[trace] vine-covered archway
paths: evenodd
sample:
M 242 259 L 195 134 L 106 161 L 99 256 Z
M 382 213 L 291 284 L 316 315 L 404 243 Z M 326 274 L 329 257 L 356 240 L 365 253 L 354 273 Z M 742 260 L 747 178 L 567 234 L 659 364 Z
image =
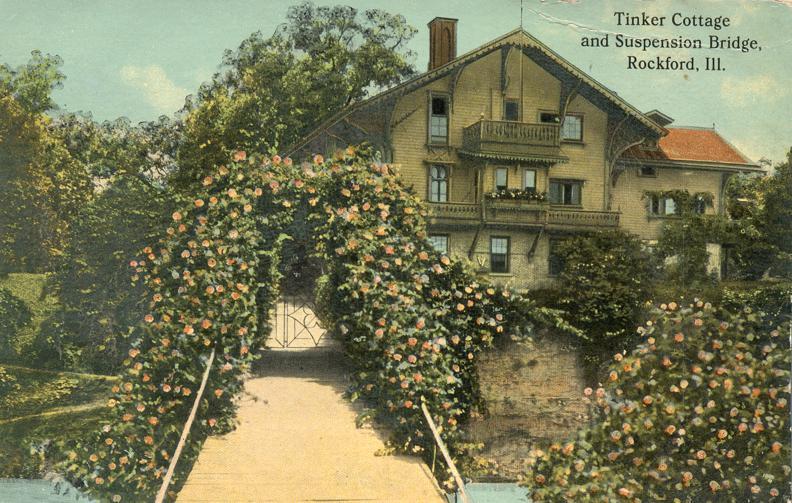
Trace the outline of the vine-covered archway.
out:
M 184 452 L 185 458 L 195 458 L 206 435 L 232 430 L 236 403 L 247 370 L 270 332 L 269 313 L 279 294 L 280 267 L 287 229 L 300 209 L 311 226 L 315 256 L 323 262 L 324 272 L 318 279 L 319 316 L 342 340 L 353 371 L 352 399 L 365 399 L 379 420 L 388 426 L 398 449 L 429 455 L 433 441 L 419 409 L 425 402 L 454 456 L 462 455 L 466 448 L 460 425 L 478 403 L 475 367 L 477 353 L 499 337 L 527 335 L 535 325 L 550 322 L 548 314 L 522 298 L 480 281 L 462 264 L 436 251 L 427 240 L 425 205 L 403 185 L 395 168 L 351 147 L 326 161 L 320 156 L 298 166 L 289 159 L 235 153 L 229 163 L 203 180 L 203 190 L 188 206 L 174 213 L 166 238 L 130 263 L 136 281 L 143 281 L 151 291 L 150 310 L 143 321 L 144 334 L 130 350 L 121 384 L 114 387 L 108 402 L 113 417 L 93 438 L 67 447 L 62 468 L 91 495 L 111 501 L 150 499 L 161 484 L 208 364 L 209 373 Z

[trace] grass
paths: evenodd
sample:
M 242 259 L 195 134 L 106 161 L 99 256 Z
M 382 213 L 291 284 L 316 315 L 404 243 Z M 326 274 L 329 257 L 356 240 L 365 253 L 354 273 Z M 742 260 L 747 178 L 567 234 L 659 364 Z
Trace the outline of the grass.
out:
M 30 417 L 16 421 L 0 424 L 0 478 L 40 478 L 47 468 L 47 461 L 38 449 L 51 443 L 84 436 L 85 434 L 98 429 L 100 423 L 106 416 L 108 410 L 105 406 L 48 415 Z
M 15 385 L 12 392 L 0 396 L 0 423 L 11 418 L 41 413 L 53 408 L 69 407 L 98 402 L 109 396 L 112 384 L 116 379 L 112 377 L 63 372 L 46 371 L 15 366 L 3 365 L 7 373 L 15 379 Z
M 15 351 L 19 355 L 23 354 L 32 344 L 43 321 L 51 315 L 58 306 L 57 297 L 47 295 L 47 279 L 48 275 L 31 273 L 12 273 L 5 277 L 0 277 L 0 288 L 8 289 L 11 293 L 24 301 L 32 311 L 32 323 L 22 329 L 12 343 Z
M 0 477 L 27 478 L 38 478 L 47 467 L 43 455 L 36 454 L 39 447 L 55 442 L 81 437 L 97 428 L 99 424 L 106 416 L 108 409 L 105 404 L 115 377 L 33 369 L 10 365 L 2 365 L 7 374 L 13 377 L 14 388 L 0 396 Z

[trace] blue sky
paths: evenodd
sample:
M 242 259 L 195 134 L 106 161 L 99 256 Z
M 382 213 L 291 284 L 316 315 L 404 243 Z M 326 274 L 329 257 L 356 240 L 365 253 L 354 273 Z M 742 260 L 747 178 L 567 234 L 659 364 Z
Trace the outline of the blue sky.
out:
M 779 162 L 792 144 L 792 2 L 788 0 L 596 0 L 542 1 L 524 0 L 524 29 L 643 111 L 658 108 L 675 119 L 677 125 L 714 126 L 755 161 L 763 156 Z M 54 95 L 62 110 L 91 112 L 99 121 L 124 116 L 134 121 L 149 120 L 179 110 L 186 94 L 192 93 L 217 70 L 224 50 L 236 48 L 241 40 L 255 30 L 270 34 L 284 18 L 289 2 L 266 0 L 59 0 L 0 0 L 0 61 L 15 65 L 25 62 L 34 48 L 64 58 L 65 86 Z M 382 0 L 338 0 L 316 4 L 346 3 L 360 9 L 379 8 L 401 13 L 419 30 L 410 47 L 416 52 L 415 67 L 423 71 L 428 58 L 427 22 L 436 16 L 458 17 L 458 46 L 461 54 L 519 26 L 520 0 L 404 0 L 397 2 Z M 646 53 L 625 49 L 596 49 L 580 47 L 580 36 L 618 32 L 633 35 L 707 37 L 711 34 L 756 38 L 762 46 L 761 52 L 656 50 Z M 699 15 L 719 15 L 731 18 L 733 26 L 720 31 L 679 27 L 647 28 L 620 27 L 615 24 L 614 11 L 670 16 L 675 12 Z M 689 73 L 626 70 L 627 54 L 650 56 L 720 56 L 727 71 Z

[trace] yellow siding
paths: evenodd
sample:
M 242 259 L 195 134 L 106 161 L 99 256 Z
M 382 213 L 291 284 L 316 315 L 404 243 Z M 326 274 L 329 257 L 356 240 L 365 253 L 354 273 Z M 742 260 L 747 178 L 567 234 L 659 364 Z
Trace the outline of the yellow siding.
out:
M 636 234 L 645 240 L 654 240 L 659 237 L 662 225 L 666 218 L 650 216 L 647 209 L 647 200 L 642 197 L 645 191 L 678 190 L 686 190 L 691 194 L 699 192 L 710 192 L 714 197 L 713 208 L 707 208 L 707 213 L 714 213 L 719 206 L 719 193 L 721 173 L 689 169 L 659 168 L 657 177 L 639 177 L 637 168 L 630 168 L 619 177 L 616 186 L 613 190 L 613 210 L 621 211 L 620 226 L 623 230 Z
M 403 96 L 396 105 L 393 120 L 398 123 L 392 134 L 393 162 L 400 164 L 404 179 L 422 198 L 428 195 L 428 168 L 432 162 L 444 162 L 450 165 L 449 202 L 475 202 L 475 171 L 484 165 L 483 187 L 484 193 L 494 191 L 494 169 L 499 166 L 509 167 L 508 185 L 512 188 L 522 188 L 524 167 L 534 168 L 537 173 L 537 190 L 547 192 L 550 178 L 583 180 L 582 205 L 584 210 L 599 211 L 607 209 L 606 170 L 607 114 L 581 96 L 574 97 L 567 111 L 583 115 L 583 142 L 561 142 L 561 153 L 570 161 L 550 166 L 488 161 L 476 161 L 456 155 L 462 144 L 462 129 L 482 119 L 503 120 L 503 98 L 519 99 L 522 88 L 522 121 L 538 123 L 540 111 L 558 113 L 561 85 L 559 81 L 528 58 L 514 50 L 507 65 L 509 79 L 505 94 L 500 92 L 501 51 L 497 51 L 469 64 L 462 70 L 451 98 L 448 147 L 428 146 L 428 125 L 430 92 L 450 93 L 453 76 L 449 75 Z M 612 210 L 621 211 L 620 227 L 645 239 L 657 239 L 662 220 L 648 217 L 642 194 L 644 190 L 686 189 L 692 192 L 706 191 L 718 196 L 721 174 L 696 172 L 694 176 L 683 176 L 684 170 L 661 169 L 658 178 L 639 178 L 633 169 L 621 175 L 612 197 Z M 482 264 L 482 270 L 488 269 L 490 235 L 509 236 L 511 244 L 511 272 L 505 275 L 490 275 L 492 281 L 521 288 L 540 288 L 549 286 L 554 279 L 548 276 L 549 241 L 546 234 L 539 239 L 533 257 L 528 256 L 536 231 L 513 229 L 500 231 L 482 231 L 473 258 L 474 265 Z M 450 254 L 466 259 L 474 238 L 477 221 L 471 220 L 470 231 L 438 232 L 449 236 Z M 520 82 L 520 57 L 522 57 L 522 87 Z

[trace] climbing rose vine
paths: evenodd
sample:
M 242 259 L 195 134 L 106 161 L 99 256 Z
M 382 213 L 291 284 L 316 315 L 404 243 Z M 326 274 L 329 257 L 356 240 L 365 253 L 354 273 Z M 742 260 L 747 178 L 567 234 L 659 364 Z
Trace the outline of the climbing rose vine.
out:
M 245 153 L 236 153 L 234 161 L 203 180 L 204 191 L 182 209 L 173 213 L 167 236 L 160 244 L 144 249 L 142 255 L 130 262 L 134 281 L 144 281 L 151 291 L 150 310 L 142 322 L 146 334 L 134 345 L 124 363 L 127 368 L 107 403 L 113 417 L 93 438 L 67 448 L 63 469 L 88 492 L 106 501 L 150 500 L 158 489 L 191 407 L 211 350 L 216 352 L 207 387 L 183 457 L 194 457 L 204 438 L 210 433 L 232 429 L 235 406 L 234 397 L 240 393 L 243 377 L 269 329 L 257 312 L 267 312 L 277 296 L 278 230 L 290 221 L 290 202 L 270 182 L 287 167 L 269 160 L 247 160 Z
M 432 457 L 435 445 L 419 406 L 425 403 L 454 456 L 467 454 L 467 446 L 461 426 L 479 400 L 475 368 L 479 352 L 499 337 L 525 337 L 537 327 L 560 323 L 549 311 L 536 308 L 527 300 L 477 279 L 464 265 L 435 250 L 427 239 L 426 220 L 427 210 L 423 202 L 403 185 L 399 173 L 390 165 L 362 161 L 351 150 L 328 162 L 320 181 L 324 203 L 317 230 L 318 249 L 329 272 L 320 285 L 320 315 L 343 339 L 353 370 L 353 397 L 361 397 L 371 408 L 373 415 L 391 429 L 395 447 Z M 443 482 L 451 485 L 450 477 Z
M 718 311 L 699 301 L 683 308 L 673 303 L 656 308 L 641 331 L 644 341 L 628 355 L 616 354 L 604 386 L 595 390 L 587 389 L 585 399 L 594 403 L 595 423 L 575 440 L 552 445 L 546 450 L 535 450 L 530 458 L 526 480 L 533 501 L 710 501 L 714 502 L 787 501 L 789 497 L 790 463 L 789 435 L 790 363 L 789 344 L 782 331 L 764 329 L 759 317 L 748 309 L 738 315 Z

